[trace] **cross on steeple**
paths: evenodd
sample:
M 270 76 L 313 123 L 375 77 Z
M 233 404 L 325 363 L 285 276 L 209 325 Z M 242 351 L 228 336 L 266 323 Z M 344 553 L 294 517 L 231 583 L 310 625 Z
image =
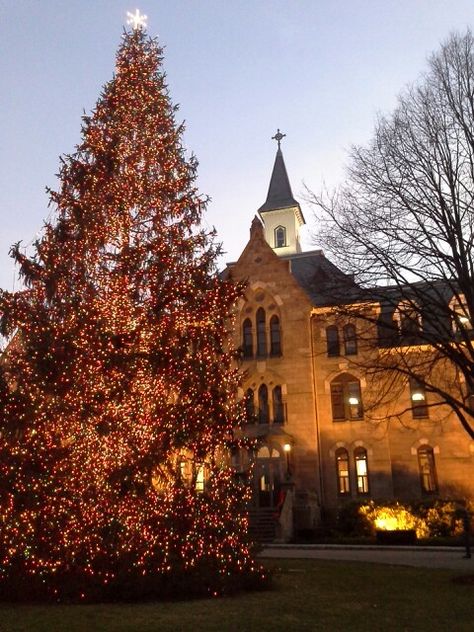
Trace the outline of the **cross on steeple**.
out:
M 286 134 L 282 134 L 278 127 L 277 132 L 277 133 L 271 138 L 277 141 L 278 145 L 278 149 L 280 149 L 281 140 L 285 137 L 286 137 Z

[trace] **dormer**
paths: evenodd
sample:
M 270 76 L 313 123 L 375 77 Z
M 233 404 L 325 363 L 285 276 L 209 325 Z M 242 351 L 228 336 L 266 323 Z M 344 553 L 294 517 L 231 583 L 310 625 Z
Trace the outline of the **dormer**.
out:
M 278 131 L 274 138 L 278 143 L 278 147 L 266 201 L 258 210 L 264 225 L 265 240 L 279 256 L 301 252 L 300 235 L 300 230 L 305 221 L 299 203 L 294 199 L 280 146 L 280 142 L 284 135 Z

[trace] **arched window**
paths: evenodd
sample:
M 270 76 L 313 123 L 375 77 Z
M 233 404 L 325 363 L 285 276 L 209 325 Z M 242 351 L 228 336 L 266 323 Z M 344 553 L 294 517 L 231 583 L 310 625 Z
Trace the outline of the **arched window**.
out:
M 263 308 L 259 308 L 256 314 L 257 336 L 257 355 L 260 357 L 265 357 L 267 353 L 266 337 L 265 324 L 265 311 Z
M 274 231 L 274 240 L 275 248 L 279 248 L 287 246 L 286 245 L 286 231 L 285 227 L 281 226 L 278 226 Z
M 360 384 L 360 381 L 352 375 L 346 373 L 338 376 L 331 382 L 330 389 L 331 395 L 332 415 L 334 421 L 354 420 L 361 419 L 363 415 L 363 411 Z
M 336 461 L 337 483 L 337 487 L 338 495 L 350 495 L 350 486 L 349 463 L 349 456 L 347 450 L 343 448 L 339 448 L 335 454 Z
M 251 320 L 247 318 L 243 323 L 243 355 L 246 359 L 253 356 L 253 346 L 252 325 Z
M 260 424 L 269 424 L 269 410 L 268 393 L 268 389 L 266 385 L 262 384 L 259 388 L 258 392 L 259 412 L 258 418 Z
M 272 394 L 273 398 L 273 411 L 274 423 L 283 424 L 285 420 L 284 407 L 282 396 L 282 391 L 281 386 L 276 386 L 273 390 Z
M 400 336 L 407 338 L 415 338 L 421 333 L 421 314 L 419 308 L 415 303 L 411 303 L 408 301 L 404 301 L 398 305 L 394 315 L 394 320 L 398 328 Z
M 433 450 L 430 446 L 423 445 L 418 448 L 418 461 L 422 493 L 427 494 L 433 494 L 437 493 L 438 489 L 437 477 L 436 472 L 434 454 Z
M 344 350 L 344 355 L 357 355 L 357 342 L 356 329 L 353 324 L 348 324 L 343 327 Z
M 255 413 L 254 392 L 250 387 L 245 394 L 245 407 L 247 419 L 247 423 L 255 423 Z
M 359 447 L 355 449 L 354 454 L 356 474 L 357 488 L 357 493 L 360 495 L 369 494 L 368 463 L 367 452 L 363 447 Z
M 428 411 L 427 400 L 425 386 L 417 380 L 412 378 L 409 383 L 410 387 L 410 396 L 412 408 L 412 414 L 414 418 L 425 418 L 429 416 Z
M 328 357 L 340 356 L 340 349 L 338 328 L 335 326 L 330 326 L 326 328 L 327 352 Z
M 278 316 L 273 315 L 270 320 L 270 356 L 281 356 L 281 345 L 280 322 Z

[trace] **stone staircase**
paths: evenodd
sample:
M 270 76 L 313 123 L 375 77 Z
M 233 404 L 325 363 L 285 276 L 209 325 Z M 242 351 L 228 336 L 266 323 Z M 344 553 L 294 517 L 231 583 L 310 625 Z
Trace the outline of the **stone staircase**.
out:
M 276 511 L 275 508 L 268 507 L 264 508 L 249 508 L 249 533 L 252 539 L 258 542 L 265 543 L 273 542 L 275 540 L 277 527 L 277 520 L 275 515 Z

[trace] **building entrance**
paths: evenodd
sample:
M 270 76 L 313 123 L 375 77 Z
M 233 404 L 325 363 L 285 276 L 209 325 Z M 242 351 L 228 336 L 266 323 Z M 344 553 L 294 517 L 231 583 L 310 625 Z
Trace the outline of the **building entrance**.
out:
M 284 464 L 280 452 L 275 448 L 270 448 L 266 446 L 262 446 L 259 450 L 256 457 L 254 487 L 254 493 L 255 503 L 257 507 L 277 507 L 283 478 Z

